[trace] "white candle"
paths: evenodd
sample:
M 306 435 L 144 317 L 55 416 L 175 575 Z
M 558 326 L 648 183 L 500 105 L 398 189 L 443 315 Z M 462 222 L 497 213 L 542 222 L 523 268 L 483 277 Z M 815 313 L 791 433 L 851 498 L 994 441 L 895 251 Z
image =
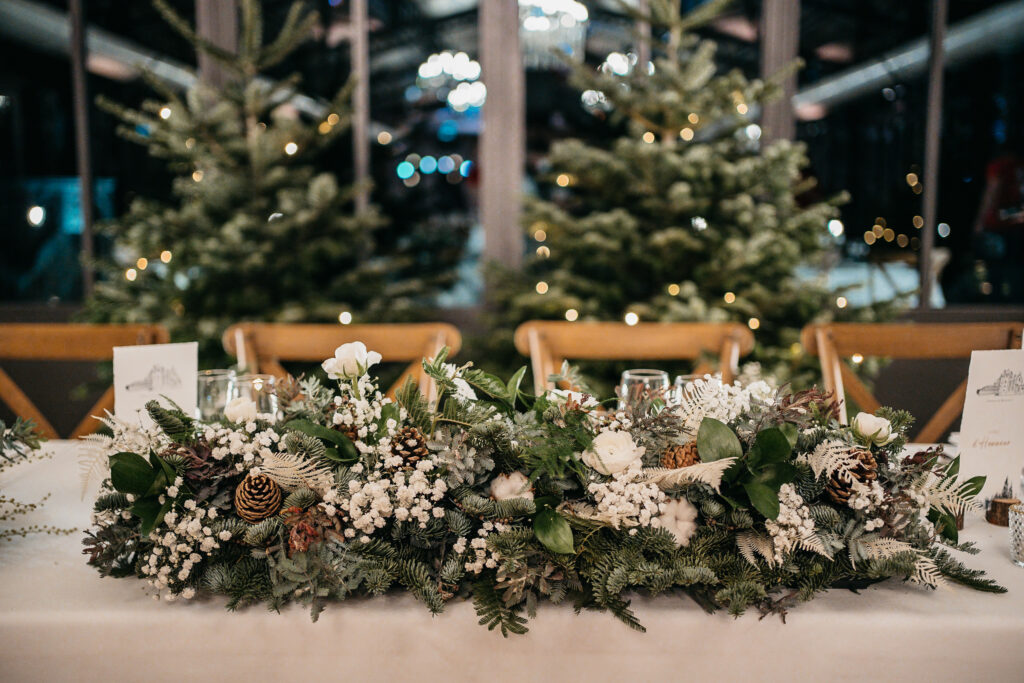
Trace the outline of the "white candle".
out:
M 244 332 L 240 329 L 236 329 L 235 337 L 236 351 L 239 369 L 243 372 L 247 370 L 248 366 L 246 355 Z

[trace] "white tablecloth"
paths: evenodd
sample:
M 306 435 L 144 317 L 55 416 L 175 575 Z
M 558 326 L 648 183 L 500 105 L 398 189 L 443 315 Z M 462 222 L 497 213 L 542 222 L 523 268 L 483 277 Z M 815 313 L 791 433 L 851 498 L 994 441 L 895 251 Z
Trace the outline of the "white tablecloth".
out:
M 168 604 L 155 603 L 136 579 L 101 579 L 81 553 L 81 534 L 64 537 L 35 535 L 0 546 L 0 681 L 18 681 L 391 680 L 429 681 L 562 680 L 636 681 L 697 680 L 951 680 L 999 681 L 1024 679 L 1024 570 L 1010 563 L 1007 528 L 992 527 L 979 517 L 969 518 L 964 538 L 977 541 L 984 552 L 968 560 L 1011 591 L 1000 596 L 954 587 L 932 592 L 890 580 L 856 594 L 834 590 L 792 610 L 785 625 L 776 617 L 707 615 L 686 596 L 637 597 L 632 603 L 648 633 L 634 632 L 604 612 L 575 615 L 570 607 L 543 605 L 527 636 L 505 638 L 478 625 L 470 603 L 456 602 L 435 618 L 407 595 L 332 604 L 314 625 L 305 610 L 296 606 L 279 615 L 257 607 L 229 614 L 220 599 Z M 49 490 L 54 496 L 29 522 L 86 528 L 92 494 L 81 500 L 75 443 L 53 442 L 46 447 L 55 457 L 9 470 L 0 483 L 5 494 L 33 501 Z

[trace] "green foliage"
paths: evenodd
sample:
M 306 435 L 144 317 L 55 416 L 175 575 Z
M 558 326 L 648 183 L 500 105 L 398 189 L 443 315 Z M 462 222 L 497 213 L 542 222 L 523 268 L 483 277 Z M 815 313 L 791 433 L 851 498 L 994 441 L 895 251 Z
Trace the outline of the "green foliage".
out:
M 414 246 L 397 233 L 379 247 L 375 235 L 386 223 L 375 207 L 357 213 L 354 203 L 357 188 L 342 186 L 334 174 L 317 170 L 318 160 L 348 138 L 354 81 L 348 82 L 316 116 L 298 111 L 288 100 L 300 94 L 300 78 L 293 74 L 275 82 L 264 76 L 304 43 L 321 19 L 296 2 L 283 22 L 265 40 L 260 0 L 242 0 L 239 50 L 235 55 L 204 40 L 167 2 L 155 3 L 166 21 L 199 52 L 213 57 L 228 76 L 225 83 L 214 86 L 201 80 L 184 95 L 172 91 L 150 73 L 144 76 L 156 95 L 135 109 L 101 98 L 98 105 L 120 120 L 119 134 L 165 162 L 173 177 L 168 201 L 137 197 L 120 217 L 97 226 L 117 247 L 111 256 L 95 263 L 101 276 L 84 316 L 96 322 L 158 322 L 167 326 L 176 340 L 199 340 L 203 363 L 224 362 L 219 338 L 227 325 L 249 319 L 284 322 L 337 320 L 339 311 L 348 310 L 358 319 L 408 320 L 422 316 L 451 266 L 421 278 L 419 262 L 443 236 L 422 235 Z M 135 266 L 139 258 L 148 259 L 148 268 Z M 125 276 L 128 268 L 136 268 L 131 280 Z
M 226 605 L 227 609 L 234 610 L 240 607 L 265 601 L 273 597 L 273 590 L 267 562 L 251 557 L 245 557 L 233 564 L 219 563 L 208 567 L 202 576 L 202 586 L 213 593 L 227 596 L 229 599 Z
M 194 420 L 176 406 L 165 408 L 157 401 L 153 400 L 146 403 L 146 410 L 152 419 L 168 438 L 177 443 L 191 443 L 194 439 Z
M 520 273 L 495 265 L 488 277 L 496 311 L 495 326 L 508 329 L 490 347 L 495 354 L 510 346 L 512 328 L 528 319 L 563 320 L 567 309 L 576 309 L 580 320 L 620 321 L 630 311 L 644 321 L 760 321 L 752 360 L 760 361 L 765 371 L 809 385 L 815 378 L 816 361 L 793 349 L 805 323 L 836 318 L 876 320 L 881 312 L 837 308 L 823 281 L 796 278 L 797 265 L 823 266 L 831 239 L 826 228 L 846 194 L 819 201 L 809 200 L 816 181 L 805 174 L 809 163 L 804 145 L 785 140 L 767 142 L 751 139 L 746 133 L 754 110 L 782 94 L 776 80 L 748 80 L 739 70 L 717 71 L 715 43 L 690 32 L 721 8 L 721 3 L 708 3 L 689 16 L 680 16 L 680 4 L 659 0 L 651 3 L 653 71 L 639 65 L 623 76 L 571 61 L 571 83 L 581 91 L 601 92 L 608 104 L 614 139 L 609 145 L 573 139 L 554 142 L 549 153 L 550 169 L 542 179 L 539 196 L 526 201 L 523 225 L 528 237 L 543 229 L 548 252 L 530 257 Z M 606 379 L 614 370 L 594 364 L 585 369 Z M 539 280 L 549 284 L 543 295 L 534 288 Z M 555 187 L 556 178 L 567 187 Z
M 473 588 L 473 603 L 481 625 L 486 625 L 489 631 L 499 627 L 503 637 L 508 637 L 509 634 L 524 634 L 529 630 L 526 626 L 527 619 L 519 614 L 521 608 L 517 606 L 510 607 L 506 605 L 492 583 L 485 579 L 476 583 Z

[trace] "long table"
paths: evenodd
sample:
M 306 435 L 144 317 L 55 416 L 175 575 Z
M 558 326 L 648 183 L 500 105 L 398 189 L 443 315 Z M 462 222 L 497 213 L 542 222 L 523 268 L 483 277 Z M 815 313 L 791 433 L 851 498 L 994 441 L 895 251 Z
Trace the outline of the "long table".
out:
M 256 607 L 229 614 L 219 598 L 169 604 L 156 603 L 136 579 L 103 579 L 84 562 L 80 532 L 69 536 L 33 535 L 0 545 L 0 681 L 264 681 L 338 680 L 451 681 L 553 680 L 572 681 L 763 680 L 1024 680 L 1024 570 L 1010 562 L 1008 529 L 991 526 L 977 515 L 969 517 L 963 538 L 976 541 L 983 553 L 967 560 L 1009 589 L 1007 595 L 982 594 L 956 586 L 931 591 L 892 580 L 855 593 L 836 589 L 792 610 L 785 624 L 777 617 L 708 615 L 685 596 L 636 597 L 632 604 L 648 633 L 635 633 L 606 613 L 576 613 L 568 606 L 542 605 L 526 636 L 505 638 L 478 625 L 471 603 L 454 602 L 437 618 L 407 595 L 332 603 L 314 625 L 305 609 L 296 606 L 278 614 Z M 0 490 L 22 501 L 38 500 L 48 491 L 53 498 L 24 522 L 87 528 L 93 492 L 82 496 L 77 459 L 79 444 L 56 441 L 45 446 L 53 458 L 21 465 L 1 475 Z

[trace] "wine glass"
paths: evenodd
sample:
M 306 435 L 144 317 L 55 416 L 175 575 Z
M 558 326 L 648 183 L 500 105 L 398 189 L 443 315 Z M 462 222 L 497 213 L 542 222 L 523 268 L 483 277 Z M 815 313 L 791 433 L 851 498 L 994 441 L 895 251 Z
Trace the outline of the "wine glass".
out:
M 203 421 L 210 421 L 219 419 L 223 414 L 224 409 L 232 396 L 236 374 L 234 370 L 227 369 L 200 370 L 197 379 L 197 418 Z
M 619 403 L 619 410 L 644 398 L 657 397 L 665 398 L 666 393 L 669 388 L 669 376 L 667 372 L 654 369 L 633 369 L 623 372 L 618 389 Z
M 258 414 L 270 414 L 276 417 L 278 410 L 278 398 L 276 394 L 276 379 L 273 375 L 265 374 L 246 374 L 235 377 L 233 398 L 243 397 L 253 401 L 256 405 Z

